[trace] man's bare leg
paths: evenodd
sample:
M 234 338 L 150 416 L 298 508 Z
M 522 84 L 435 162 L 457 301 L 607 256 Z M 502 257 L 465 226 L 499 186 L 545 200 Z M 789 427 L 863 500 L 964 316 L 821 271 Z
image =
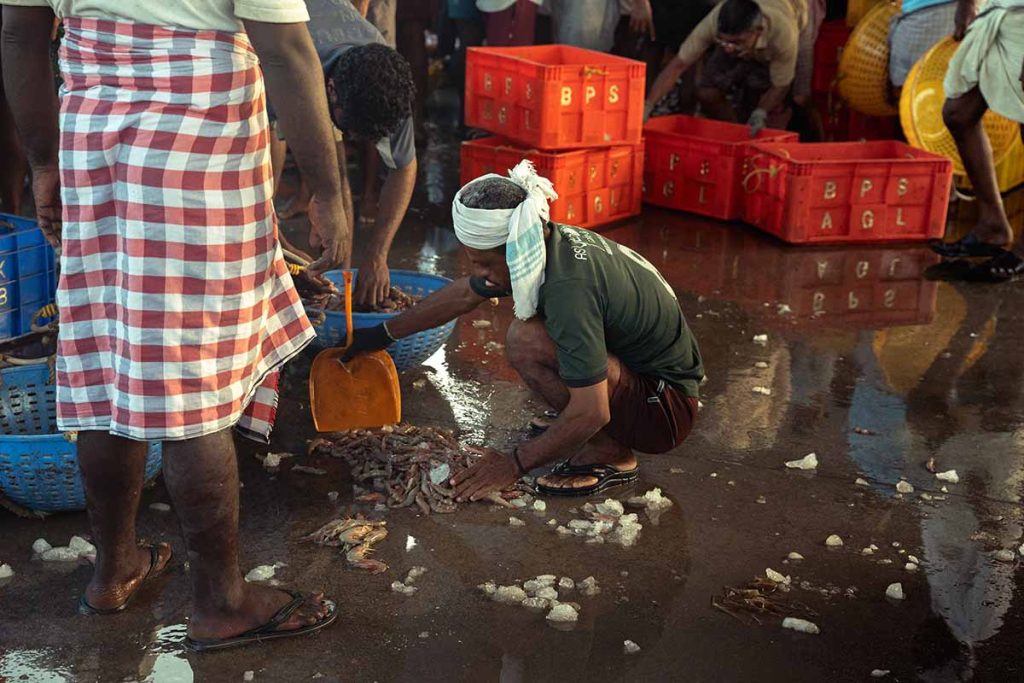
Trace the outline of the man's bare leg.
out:
M 548 334 L 544 323 L 538 319 L 527 321 L 515 320 L 510 327 L 507 338 L 506 350 L 509 362 L 531 389 L 538 394 L 555 410 L 562 411 L 568 404 L 570 395 L 568 388 L 559 375 L 556 347 Z M 612 438 L 603 430 L 595 434 L 580 451 L 571 458 L 572 464 L 609 464 L 621 470 L 629 470 L 637 467 L 637 460 L 630 449 Z M 552 488 L 578 488 L 597 484 L 597 479 L 590 476 L 557 477 L 547 476 L 539 479 L 539 483 Z M 617 358 L 610 356 L 608 366 L 608 392 L 612 395 L 621 375 L 621 365 Z
M 115 609 L 123 604 L 151 569 L 150 550 L 140 548 L 136 532 L 136 520 L 144 477 L 147 444 L 95 431 L 82 431 L 77 439 L 78 458 L 86 496 L 87 509 L 97 554 L 93 576 L 84 594 L 89 605 L 100 610 Z M 171 558 L 171 547 L 165 544 L 160 547 L 160 559 L 156 571 L 164 568 Z
M 270 142 L 269 146 L 273 178 L 273 186 L 275 197 L 280 186 L 280 183 L 284 168 L 287 152 L 287 142 L 279 138 L 274 130 L 270 131 Z
M 978 210 L 978 220 L 971 232 L 983 243 L 1002 247 L 1011 244 L 1013 233 L 1008 221 L 999 191 L 991 146 L 982 124 L 982 118 L 989 108 L 978 87 L 958 98 L 946 100 L 943 110 L 943 118 L 955 141 L 969 179 L 975 192 Z
M 245 583 L 239 565 L 239 483 L 235 448 L 230 429 L 203 437 L 164 444 L 164 477 L 185 538 L 193 596 L 193 609 L 189 624 L 189 636 L 195 639 L 219 639 L 237 635 L 266 623 L 277 611 L 291 600 L 290 595 L 271 587 Z M 292 630 L 316 623 L 328 613 L 322 602 L 322 594 L 315 594 L 277 630 Z

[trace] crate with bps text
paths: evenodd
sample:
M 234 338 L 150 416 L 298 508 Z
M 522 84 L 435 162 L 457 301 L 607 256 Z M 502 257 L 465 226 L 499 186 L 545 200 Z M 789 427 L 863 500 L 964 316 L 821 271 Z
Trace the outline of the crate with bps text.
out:
M 463 184 L 487 173 L 505 174 L 523 159 L 533 160 L 539 175 L 551 179 L 559 198 L 551 203 L 551 220 L 579 227 L 591 228 L 639 214 L 641 209 L 641 192 L 644 152 L 643 145 L 627 145 L 555 152 L 544 152 L 533 149 L 524 149 L 497 136 L 464 142 L 461 149 L 461 178 Z
M 846 244 L 872 242 L 920 241 L 944 235 L 952 178 L 952 163 L 947 159 L 895 141 L 877 141 L 858 143 L 819 143 L 815 144 L 759 143 L 754 146 L 750 172 L 744 179 L 743 220 L 785 241 L 796 244 Z
M 54 250 L 45 239 L 35 220 L 0 213 L 0 340 L 17 337 L 31 332 L 31 319 L 42 307 L 53 302 L 56 290 L 56 259 Z
M 522 47 L 474 47 L 467 50 L 465 105 L 465 125 L 482 129 L 529 147 L 551 150 L 641 143 L 646 65 L 642 62 L 566 45 L 545 45 Z
M 798 142 L 797 134 L 778 130 L 764 129 L 752 140 L 749 126 L 680 115 L 651 118 L 644 127 L 646 154 L 644 169 L 644 201 L 653 205 L 685 211 L 724 220 L 740 218 L 743 198 L 742 179 L 748 171 L 747 162 L 753 142 Z

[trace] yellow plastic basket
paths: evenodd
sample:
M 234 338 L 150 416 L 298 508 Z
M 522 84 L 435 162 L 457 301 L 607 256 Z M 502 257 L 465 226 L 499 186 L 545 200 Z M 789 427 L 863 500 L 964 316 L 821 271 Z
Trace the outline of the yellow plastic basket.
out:
M 882 2 L 871 9 L 855 27 L 841 56 L 838 74 L 838 87 L 841 98 L 854 110 L 867 115 L 882 117 L 898 115 L 898 108 L 888 101 L 889 83 L 888 71 L 890 26 L 892 19 L 900 13 L 900 2 Z
M 954 173 L 963 175 L 965 171 L 952 136 L 943 123 L 942 110 L 945 99 L 943 83 L 949 62 L 959 45 L 951 38 L 946 38 L 930 49 L 911 70 L 903 89 L 900 102 L 900 112 L 901 124 L 908 141 L 912 146 L 945 156 L 951 159 L 954 165 Z M 1024 158 L 1019 161 L 1008 158 L 1015 149 L 1018 155 L 1024 155 L 1020 142 L 1019 124 L 989 110 L 983 119 L 983 125 L 992 147 L 994 160 L 1000 175 L 1000 185 L 1015 179 L 1011 176 L 1019 175 Z
M 995 165 L 998 187 L 999 191 L 1005 194 L 1024 185 L 1024 143 L 1019 138 L 1010 148 L 1007 154 Z M 973 188 L 961 167 L 954 176 L 954 184 L 959 189 L 969 191 Z M 954 158 L 954 165 L 959 162 L 959 158 Z
M 857 26 L 860 21 L 865 17 L 868 12 L 881 2 L 886 0 L 849 0 L 847 5 L 846 24 L 851 28 Z

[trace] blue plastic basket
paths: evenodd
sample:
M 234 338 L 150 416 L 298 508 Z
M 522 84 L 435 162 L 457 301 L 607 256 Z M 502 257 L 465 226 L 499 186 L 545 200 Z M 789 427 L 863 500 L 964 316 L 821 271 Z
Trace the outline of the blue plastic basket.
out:
M 49 379 L 49 365 L 42 363 L 0 370 L 0 491 L 13 502 L 29 509 L 46 512 L 81 510 L 85 508 L 85 498 L 77 460 L 77 444 L 62 433 L 56 433 L 55 387 Z M 153 442 L 149 447 L 145 471 L 146 481 L 156 477 L 161 467 L 161 445 Z
M 406 337 L 391 345 L 388 350 L 400 373 L 419 365 L 441 348 L 454 330 L 455 320 L 444 325 Z M 413 296 L 424 297 L 452 282 L 446 277 L 405 270 L 391 270 L 390 275 L 391 285 Z M 347 330 L 344 312 L 323 311 L 323 321 L 316 325 L 317 338 L 315 343 L 322 348 L 342 346 L 346 343 Z M 397 313 L 353 313 L 353 323 L 356 329 L 375 326 L 398 315 Z M 343 270 L 328 271 L 324 275 L 344 293 Z M 352 273 L 357 277 L 358 271 L 353 268 Z
M 31 331 L 30 323 L 33 315 L 45 305 L 53 302 L 57 285 L 55 252 L 45 239 L 35 220 L 0 213 L 0 340 L 21 336 Z

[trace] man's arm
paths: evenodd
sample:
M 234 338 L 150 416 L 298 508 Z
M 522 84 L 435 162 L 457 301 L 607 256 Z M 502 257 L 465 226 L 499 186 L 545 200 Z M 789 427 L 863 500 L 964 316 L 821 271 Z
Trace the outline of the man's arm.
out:
M 48 240 L 55 246 L 59 245 L 61 234 L 61 210 L 58 156 L 59 139 L 57 114 L 58 102 L 52 85 L 54 81 L 49 50 L 55 15 L 49 7 L 4 6 L 1 42 L 4 86 L 13 117 L 32 172 L 33 188 L 37 219 Z
M 977 16 L 977 0 L 958 0 L 955 16 L 953 40 L 962 41 L 968 28 Z
M 658 75 L 652 85 L 645 103 L 644 116 L 645 122 L 657 104 L 672 91 L 678 81 L 691 66 L 675 55 Z
M 417 162 L 414 158 L 409 164 L 401 168 L 390 169 L 382 188 L 375 230 L 366 246 L 363 258 L 359 266 L 359 274 L 354 294 L 355 303 L 366 306 L 374 306 L 387 297 L 390 283 L 387 259 L 394 238 L 405 216 L 414 190 L 417 177 Z
M 664 97 L 669 94 L 686 71 L 699 61 L 706 52 L 713 47 L 717 31 L 717 23 L 720 10 L 717 6 L 696 26 L 680 47 L 678 52 L 662 70 L 653 83 L 646 99 L 644 111 L 644 120 L 648 118 L 651 112 Z
M 281 126 L 287 132 L 289 145 L 312 194 L 309 212 L 310 219 L 324 249 L 323 255 L 309 268 L 318 273 L 329 269 L 344 261 L 351 239 L 351 227 L 345 217 L 333 133 L 329 116 L 321 64 L 306 26 L 300 23 L 278 24 L 244 20 L 245 29 L 261 62 L 268 93 Z

